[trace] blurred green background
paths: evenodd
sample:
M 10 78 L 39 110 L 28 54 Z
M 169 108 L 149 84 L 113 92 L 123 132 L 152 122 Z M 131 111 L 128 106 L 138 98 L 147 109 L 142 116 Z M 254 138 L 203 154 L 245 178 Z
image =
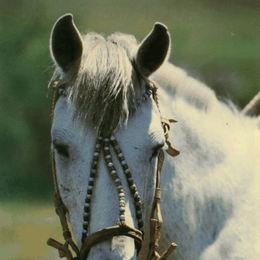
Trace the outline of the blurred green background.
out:
M 73 13 L 75 21 L 81 32 L 95 31 L 107 34 L 117 31 L 133 34 L 140 40 L 150 31 L 154 22 L 160 21 L 166 24 L 171 32 L 173 47 L 171 57 L 172 62 L 186 69 L 192 75 L 216 90 L 218 97 L 231 99 L 238 107 L 242 107 L 260 90 L 260 0 L 137 0 L 95 0 L 91 1 L 37 0 L 0 0 L 0 144 L 1 148 L 0 167 L 0 259 L 32 259 L 54 259 L 45 252 L 44 241 L 50 232 L 55 233 L 57 222 L 51 207 L 52 197 L 52 187 L 49 158 L 50 106 L 51 93 L 47 87 L 53 68 L 48 49 L 50 31 L 55 20 L 61 15 L 67 12 Z M 30 245 L 31 241 L 39 247 L 33 255 Z M 41 240 L 37 239 L 39 233 L 41 229 Z M 24 234 L 28 240 L 23 239 Z

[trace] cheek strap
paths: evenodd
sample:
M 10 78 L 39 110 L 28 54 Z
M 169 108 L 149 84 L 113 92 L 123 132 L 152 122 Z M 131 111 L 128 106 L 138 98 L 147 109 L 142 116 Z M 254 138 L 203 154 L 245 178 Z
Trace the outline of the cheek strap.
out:
M 146 260 L 166 260 L 169 256 L 176 248 L 177 247 L 176 243 L 172 242 L 164 252 L 160 255 L 159 250 L 160 234 L 161 228 L 163 221 L 160 204 L 161 202 L 161 190 L 160 188 L 161 172 L 164 160 L 164 154 L 163 150 L 160 150 L 158 156 L 157 168 L 156 175 L 156 186 L 154 198 L 152 206 L 151 214 L 150 219 L 150 237 L 149 250 L 147 255 Z
M 152 92 L 152 95 L 153 99 L 155 102 L 161 116 L 161 123 L 164 133 L 166 143 L 168 147 L 166 151 L 170 156 L 174 157 L 178 155 L 179 155 L 180 152 L 172 146 L 172 145 L 169 139 L 170 124 L 172 123 L 176 123 L 177 121 L 173 119 L 168 119 L 164 117 L 162 117 L 162 114 L 160 110 L 159 100 L 158 93 L 158 88 L 157 84 L 153 81 L 152 82 L 151 80 L 149 85 Z
M 56 239 L 49 238 L 47 242 L 47 245 L 51 246 L 57 249 L 59 253 L 60 258 L 64 257 L 68 260 L 79 259 L 79 254 L 80 254 L 79 250 L 77 246 L 73 240 L 72 237 L 67 220 L 66 216 L 67 212 L 67 209 L 62 200 L 59 192 L 57 180 L 56 169 L 54 154 L 54 150 L 52 153 L 52 174 L 54 186 L 54 202 L 56 214 L 58 215 L 62 229 L 62 232 L 65 243 L 63 244 L 55 240 Z M 75 256 L 77 257 L 73 257 L 73 254 L 77 255 Z

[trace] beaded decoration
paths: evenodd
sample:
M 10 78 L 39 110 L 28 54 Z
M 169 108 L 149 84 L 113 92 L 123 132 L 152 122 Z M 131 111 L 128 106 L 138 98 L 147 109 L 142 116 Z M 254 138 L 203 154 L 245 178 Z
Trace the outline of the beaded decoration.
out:
M 83 216 L 83 223 L 82 242 L 83 244 L 89 233 L 89 226 L 91 214 L 91 205 L 92 197 L 96 180 L 98 176 L 98 165 L 101 153 L 103 152 L 105 163 L 109 173 L 116 187 L 118 195 L 119 207 L 119 221 L 122 225 L 126 224 L 125 221 L 125 191 L 121 180 L 119 176 L 115 167 L 112 159 L 111 146 L 115 152 L 117 158 L 122 168 L 127 181 L 128 187 L 131 193 L 134 203 L 136 216 L 138 225 L 138 229 L 143 232 L 143 229 L 142 204 L 141 198 L 138 191 L 133 179 L 129 168 L 124 157 L 122 152 L 116 139 L 113 135 L 109 137 L 103 137 L 99 133 L 96 143 L 91 165 L 89 180 L 88 179 L 87 194 L 85 200 Z
M 84 207 L 83 220 L 83 224 L 82 243 L 83 243 L 87 236 L 88 232 L 89 225 L 90 219 L 91 204 L 91 200 L 94 188 L 95 182 L 98 172 L 98 164 L 100 156 L 102 145 L 102 138 L 100 135 L 97 139 L 95 146 L 90 172 L 89 178 L 88 182 L 87 193 L 85 200 Z

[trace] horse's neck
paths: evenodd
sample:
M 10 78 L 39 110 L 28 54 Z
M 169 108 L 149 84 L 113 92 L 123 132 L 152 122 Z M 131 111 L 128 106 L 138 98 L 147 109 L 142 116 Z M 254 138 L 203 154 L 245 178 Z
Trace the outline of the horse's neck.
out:
M 241 150 L 237 151 L 241 153 L 237 155 L 242 157 L 242 152 L 250 150 L 250 146 L 255 146 L 255 140 L 259 135 L 259 131 L 255 123 L 256 119 L 243 116 L 235 108 L 219 101 L 213 91 L 204 84 L 193 78 L 187 75 L 185 71 L 171 64 L 167 63 L 154 75 L 154 79 L 160 86 L 159 97 L 161 110 L 164 117 L 177 119 L 178 123 L 172 126 L 170 137 L 176 148 L 183 150 L 182 154 L 189 155 L 194 157 L 191 163 L 200 168 L 206 164 L 213 165 L 220 162 L 225 159 L 229 159 L 235 155 L 234 150 L 239 142 Z M 199 160 L 196 165 L 194 160 Z M 249 137 L 248 133 L 252 133 Z M 180 154 L 179 158 L 183 157 Z
M 181 98 L 190 104 L 200 109 L 205 109 L 209 106 L 217 103 L 217 99 L 215 93 L 203 83 L 195 79 L 190 76 L 182 69 L 174 65 L 169 63 L 165 63 L 153 76 L 153 78 L 172 98 Z
M 158 83 L 162 86 L 160 93 L 161 108 L 163 116 L 176 119 L 179 122 L 172 126 L 170 134 L 171 140 L 175 147 L 181 151 L 180 155 L 174 159 L 168 157 L 169 163 L 179 170 L 174 172 L 176 175 L 180 174 L 179 178 L 188 178 L 198 181 L 197 186 L 201 186 L 205 181 L 205 188 L 211 181 L 216 187 L 210 192 L 218 192 L 223 195 L 222 185 L 230 179 L 234 179 L 234 171 L 237 175 L 237 180 L 231 189 L 235 189 L 236 185 L 243 185 L 243 181 L 249 176 L 244 174 L 249 168 L 248 152 L 251 151 L 251 157 L 256 159 L 259 154 L 259 147 L 255 144 L 259 140 L 260 130 L 256 127 L 254 119 L 248 118 L 238 113 L 217 99 L 214 92 L 202 83 L 190 77 L 182 70 L 170 64 L 166 64 L 162 69 L 155 77 Z M 242 164 L 237 162 L 245 162 Z
M 167 63 L 153 78 L 162 86 L 160 90 L 160 102 L 163 115 L 175 119 L 179 122 L 171 128 L 170 138 L 175 147 L 181 151 L 180 155 L 174 159 L 167 157 L 162 176 L 162 207 L 165 223 L 163 227 L 162 240 L 173 238 L 182 245 L 182 249 L 175 253 L 182 259 L 198 259 L 202 251 L 216 240 L 225 225 L 235 212 L 241 212 L 241 201 L 247 199 L 248 190 L 254 184 L 253 180 L 257 177 L 257 168 L 251 164 L 257 161 L 257 157 L 260 153 L 259 147 L 255 145 L 257 139 L 259 142 L 259 132 L 250 119 L 235 113 L 224 104 L 218 101 L 214 93 L 203 84 L 190 77 L 183 71 Z M 245 218 L 251 217 L 242 214 L 238 217 Z M 251 151 L 250 160 L 247 152 Z M 231 232 L 237 227 L 230 228 Z

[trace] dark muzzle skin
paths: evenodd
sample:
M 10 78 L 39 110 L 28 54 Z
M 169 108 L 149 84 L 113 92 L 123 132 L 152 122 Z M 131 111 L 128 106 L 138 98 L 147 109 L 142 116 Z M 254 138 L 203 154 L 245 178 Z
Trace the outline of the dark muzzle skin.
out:
M 91 173 L 85 201 L 83 222 L 82 245 L 80 250 L 73 240 L 66 217 L 67 210 L 61 198 L 58 187 L 54 154 L 52 152 L 52 173 L 54 185 L 54 200 L 56 212 L 59 217 L 64 237 L 65 243 L 63 244 L 51 238 L 47 242 L 48 245 L 58 249 L 60 258 L 65 257 L 69 260 L 77 259 L 82 260 L 87 259 L 88 254 L 92 246 L 116 236 L 128 236 L 134 239 L 136 248 L 138 254 L 142 246 L 143 238 L 143 223 L 141 205 L 142 203 L 131 173 L 116 139 L 113 135 L 105 137 L 100 133 L 97 139 L 91 167 Z M 90 206 L 99 158 L 100 152 L 103 152 L 107 168 L 111 176 L 118 191 L 119 203 L 119 215 L 120 223 L 114 226 L 108 227 L 92 234 L 88 234 L 88 230 L 90 219 Z M 162 218 L 160 206 L 161 195 L 160 194 L 160 179 L 161 171 L 164 159 L 164 151 L 160 150 L 158 156 L 158 160 L 156 174 L 156 184 L 150 220 L 150 238 L 149 249 L 147 255 L 146 260 L 151 260 L 166 259 L 173 251 L 176 247 L 176 243 L 172 243 L 165 252 L 160 255 L 159 251 L 160 231 L 162 223 Z M 134 203 L 138 225 L 138 229 L 129 226 L 125 220 L 125 193 L 121 182 L 116 172 L 112 159 L 110 150 L 111 146 L 115 153 L 125 175 Z M 170 156 L 175 156 L 180 153 L 174 148 L 173 148 L 168 138 L 168 133 L 170 129 L 170 124 L 176 120 L 161 118 L 161 122 L 168 148 L 166 151 Z M 157 87 L 154 82 L 150 81 L 149 88 L 156 103 L 159 110 L 159 101 L 157 93 Z M 64 88 L 64 83 L 60 84 L 55 84 L 53 110 L 60 95 L 64 95 L 64 91 L 59 91 L 59 85 Z

